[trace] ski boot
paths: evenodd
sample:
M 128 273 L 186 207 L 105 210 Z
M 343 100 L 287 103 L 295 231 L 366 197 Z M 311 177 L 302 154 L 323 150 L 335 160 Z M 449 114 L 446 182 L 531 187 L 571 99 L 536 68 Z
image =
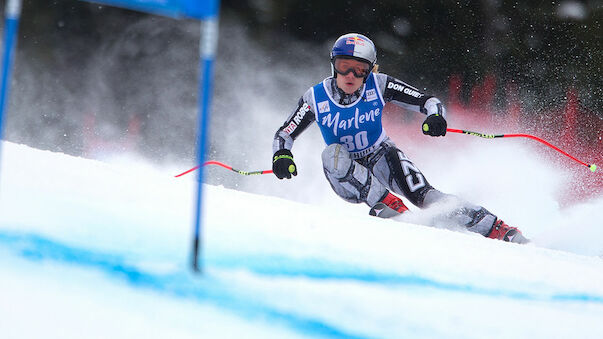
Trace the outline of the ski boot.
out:
M 378 202 L 373 206 L 369 212 L 369 214 L 373 216 L 377 216 L 381 218 L 390 218 L 401 214 L 409 210 L 404 204 L 402 200 L 398 197 L 387 191 L 387 194 Z
M 529 242 L 529 240 L 523 236 L 521 232 L 516 227 L 512 227 L 508 225 L 501 220 L 497 219 L 491 229 L 487 236 L 489 238 L 501 240 L 515 243 L 524 244 Z

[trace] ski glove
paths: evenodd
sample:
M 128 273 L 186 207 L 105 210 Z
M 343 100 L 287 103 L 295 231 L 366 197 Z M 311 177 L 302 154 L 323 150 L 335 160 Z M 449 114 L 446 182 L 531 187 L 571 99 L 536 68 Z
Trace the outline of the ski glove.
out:
M 433 136 L 445 136 L 447 127 L 447 123 L 445 119 L 441 115 L 437 114 L 432 114 L 427 117 L 424 122 L 422 126 L 423 134 Z
M 273 167 L 272 165 L 273 173 L 280 179 L 285 179 L 283 178 L 291 179 L 292 175 L 295 176 L 297 175 L 297 171 L 296 166 L 293 160 L 293 156 L 291 152 L 287 149 L 282 149 L 274 153 L 273 160 Z

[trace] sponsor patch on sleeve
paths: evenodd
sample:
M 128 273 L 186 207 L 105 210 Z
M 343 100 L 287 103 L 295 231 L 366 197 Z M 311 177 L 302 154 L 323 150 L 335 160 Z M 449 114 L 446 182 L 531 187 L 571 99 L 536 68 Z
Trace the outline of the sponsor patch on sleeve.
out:
M 290 135 L 290 134 L 294 132 L 297 126 L 298 125 L 294 122 L 291 122 L 283 131 Z
M 395 90 L 416 98 L 420 98 L 424 96 L 425 95 L 421 93 L 416 89 L 407 85 L 401 84 L 399 83 L 389 82 L 387 86 L 388 89 L 393 89 Z

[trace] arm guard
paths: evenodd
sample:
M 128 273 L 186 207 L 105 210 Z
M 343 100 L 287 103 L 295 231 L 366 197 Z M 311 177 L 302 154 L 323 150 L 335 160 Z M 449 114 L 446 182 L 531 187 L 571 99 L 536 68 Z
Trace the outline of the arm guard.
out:
M 420 112 L 426 115 L 439 114 L 445 118 L 446 112 L 440 100 L 433 96 L 426 95 L 414 87 L 400 80 L 385 74 L 378 74 L 377 76 L 378 86 L 384 98 L 385 102 L 391 102 L 400 107 L 408 109 L 416 112 Z
M 294 140 L 311 124 L 315 121 L 315 114 L 309 103 L 308 92 L 299 100 L 297 107 L 289 116 L 283 125 L 279 128 L 275 134 L 273 144 L 273 152 L 277 152 L 278 150 L 285 149 L 291 150 Z

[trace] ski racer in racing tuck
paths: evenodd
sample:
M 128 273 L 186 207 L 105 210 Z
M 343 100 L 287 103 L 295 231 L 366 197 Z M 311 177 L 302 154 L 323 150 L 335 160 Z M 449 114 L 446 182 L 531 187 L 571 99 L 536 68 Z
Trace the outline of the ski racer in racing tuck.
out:
M 398 215 L 408 210 L 401 199 L 392 193 L 403 196 L 419 208 L 425 208 L 441 202 L 454 207 L 444 213 L 449 222 L 489 238 L 518 243 L 529 242 L 517 228 L 508 225 L 486 209 L 435 189 L 420 171 L 388 137 L 382 125 L 382 114 L 385 103 L 391 102 L 397 105 L 427 115 L 422 127 L 424 134 L 436 137 L 445 135 L 447 126 L 445 108 L 437 97 L 426 95 L 414 87 L 389 75 L 376 72 L 377 53 L 373 42 L 362 34 L 350 33 L 339 37 L 335 42 L 331 51 L 332 75 L 308 89 L 300 99 L 297 107 L 275 134 L 273 145 L 273 172 L 279 179 L 290 178 L 298 174 L 291 150 L 295 139 L 312 124 L 316 122 L 327 145 L 321 154 L 325 176 L 335 193 L 350 203 L 366 203 L 370 208 L 371 215 L 387 218 Z

